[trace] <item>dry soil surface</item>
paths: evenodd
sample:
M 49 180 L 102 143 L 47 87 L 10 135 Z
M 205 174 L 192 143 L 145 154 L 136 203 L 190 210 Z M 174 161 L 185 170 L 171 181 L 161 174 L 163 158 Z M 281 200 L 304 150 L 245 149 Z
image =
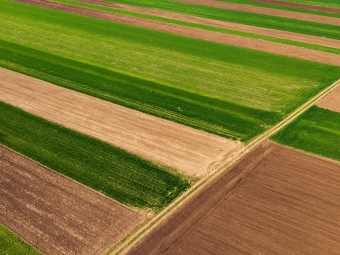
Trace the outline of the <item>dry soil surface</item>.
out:
M 323 6 L 321 6 L 306 4 L 291 2 L 282 1 L 278 0 L 251 0 L 249 1 L 256 2 L 265 3 L 283 6 L 300 8 L 309 10 L 325 12 L 331 13 L 340 14 L 340 10 L 339 8 L 335 8 Z
M 54 255 L 65 254 L 69 255 L 74 254 L 104 254 L 115 244 L 145 220 L 145 215 L 130 209 L 75 182 L 40 165 L 0 145 L 0 222 L 44 253 Z
M 151 15 L 166 18 L 187 22 L 188 22 L 221 28 L 233 30 L 255 34 L 290 40 L 323 46 L 336 48 L 340 48 L 340 41 L 338 40 L 308 35 L 296 33 L 273 29 L 264 28 L 223 21 L 215 20 L 193 16 L 186 15 L 177 13 L 169 12 L 146 8 L 108 2 L 101 0 L 78 0 L 79 2 L 83 2 L 118 9 Z
M 182 205 L 180 209 L 149 234 L 138 244 L 130 250 L 127 254 L 174 254 L 178 255 L 203 254 L 297 254 L 340 254 L 340 163 L 317 157 L 267 141 L 266 141 L 245 156 L 227 172 L 197 193 L 191 200 Z
M 74 6 L 58 3 L 53 3 L 41 0 L 16 0 L 16 1 L 54 9 L 102 19 L 136 26 L 175 34 L 190 37 L 236 46 L 257 50 L 299 58 L 333 65 L 340 66 L 340 55 L 331 53 L 314 50 L 262 40 L 215 32 L 173 24 L 166 23 L 134 17 L 116 14 L 103 11 Z
M 282 10 L 270 8 L 254 6 L 250 5 L 240 4 L 226 2 L 222 2 L 215 0 L 176 0 L 182 2 L 213 7 L 224 9 L 240 11 L 245 12 L 254 13 L 280 17 L 292 19 L 302 20 L 320 23 L 335 25 L 340 26 L 340 18 L 331 17 L 312 14 Z
M 337 87 L 324 97 L 317 102 L 316 105 L 323 108 L 338 112 L 340 112 L 340 86 L 337 86 Z
M 20 108 L 26 111 L 80 132 L 110 143 L 147 159 L 166 166 L 171 167 L 191 176 L 205 176 L 215 161 L 219 161 L 238 150 L 240 143 L 155 117 L 117 105 L 80 93 L 67 89 L 15 72 L 0 68 L 0 100 Z

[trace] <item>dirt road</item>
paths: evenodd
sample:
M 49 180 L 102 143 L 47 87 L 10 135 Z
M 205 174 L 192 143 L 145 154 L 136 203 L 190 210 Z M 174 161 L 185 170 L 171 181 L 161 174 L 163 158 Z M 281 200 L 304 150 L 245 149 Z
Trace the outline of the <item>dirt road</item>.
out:
M 337 86 L 332 92 L 328 94 L 317 102 L 316 105 L 322 108 L 323 108 L 338 112 L 340 113 L 340 86 Z

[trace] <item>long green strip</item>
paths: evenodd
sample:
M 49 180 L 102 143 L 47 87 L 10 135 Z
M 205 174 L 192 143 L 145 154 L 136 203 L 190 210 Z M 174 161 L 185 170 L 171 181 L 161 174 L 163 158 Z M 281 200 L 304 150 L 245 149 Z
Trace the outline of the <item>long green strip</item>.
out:
M 50 168 L 129 206 L 141 208 L 150 208 L 156 211 L 167 205 L 175 198 L 190 186 L 187 180 L 180 175 L 171 173 L 166 169 L 103 142 L 57 125 L 4 103 L 0 102 L 0 143 L 45 165 Z
M 340 160 L 340 113 L 320 108 L 314 106 L 285 128 L 279 131 L 278 133 L 271 137 L 272 140 L 299 149 L 316 154 L 338 160 Z
M 42 255 L 42 253 L 37 250 L 32 246 L 26 243 L 16 235 L 10 231 L 4 226 L 0 223 L 0 255 L 17 255 L 21 254 L 28 255 Z

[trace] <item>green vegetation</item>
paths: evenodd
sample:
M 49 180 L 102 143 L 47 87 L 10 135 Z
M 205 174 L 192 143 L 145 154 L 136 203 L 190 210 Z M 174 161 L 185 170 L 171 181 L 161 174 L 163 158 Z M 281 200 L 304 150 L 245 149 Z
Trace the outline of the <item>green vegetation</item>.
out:
M 285 1 L 292 2 L 301 3 L 314 5 L 325 6 L 329 7 L 340 8 L 340 2 L 337 0 L 287 0 Z
M 249 25 L 281 30 L 324 37 L 336 39 L 340 39 L 340 33 L 339 26 L 311 22 L 305 21 L 272 16 L 231 10 L 217 8 L 184 3 L 172 0 L 142 0 L 144 1 L 136 0 L 109 0 L 110 2 L 114 2 L 163 10 L 208 18 L 212 19 L 232 22 Z
M 203 29 L 205 30 L 224 33 L 227 34 L 231 34 L 245 37 L 258 39 L 290 45 L 291 45 L 322 51 L 338 54 L 340 54 L 340 49 L 301 42 L 285 39 L 275 38 L 277 37 L 266 36 L 244 32 L 239 31 L 235 30 L 227 29 L 211 26 L 194 23 L 181 21 L 173 19 L 159 17 L 151 15 L 134 12 L 122 10 L 114 8 L 99 6 L 101 5 L 90 4 L 73 0 L 53 0 L 56 2 L 64 3 L 72 5 L 77 6 L 98 10 L 135 17 L 162 22 L 190 27 Z M 254 1 L 250 3 L 255 3 Z
M 185 177 L 178 174 L 170 173 L 169 169 L 164 168 L 103 142 L 52 123 L 4 103 L 0 102 L 0 143 L 50 168 L 129 206 L 141 208 L 150 208 L 156 211 L 167 205 L 190 186 Z
M 27 74 L 66 87 L 122 105 L 223 136 L 246 141 L 261 133 L 314 94 L 340 77 L 340 68 L 282 56 L 174 35 L 72 14 L 1 0 L 3 5 L 0 15 L 0 66 Z
M 335 112 L 320 108 L 316 106 L 313 106 L 289 125 L 271 137 L 272 140 L 296 148 L 309 152 L 331 158 L 333 159 L 340 160 L 340 113 Z
M 28 244 L 21 239 L 16 235 L 9 230 L 4 226 L 0 223 L 0 255 L 16 255 L 20 254 L 31 255 L 41 255 L 42 253 L 37 250 L 32 246 Z

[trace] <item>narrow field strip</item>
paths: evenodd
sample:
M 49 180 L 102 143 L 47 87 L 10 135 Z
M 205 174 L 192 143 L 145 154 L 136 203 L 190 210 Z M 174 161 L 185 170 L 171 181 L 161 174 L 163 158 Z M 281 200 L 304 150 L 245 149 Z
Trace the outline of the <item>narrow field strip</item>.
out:
M 198 192 L 191 200 L 182 205 L 180 210 L 173 214 L 154 231 L 150 233 L 134 247 L 123 254 L 184 254 L 188 255 L 195 254 L 292 254 L 296 253 L 307 254 L 337 254 L 340 246 L 340 238 L 338 234 L 340 214 L 339 210 L 340 164 L 267 141 L 251 151 L 228 171 Z
M 1 110 L 0 114 L 0 143 L 54 170 L 102 193 L 126 205 L 147 210 L 152 210 L 156 212 L 168 204 L 190 186 L 186 177 L 175 173 L 170 173 L 168 169 L 159 166 L 111 145 L 50 122 L 0 101 Z
M 340 113 L 320 108 L 316 106 L 313 106 L 287 126 L 272 136 L 271 139 L 279 143 L 312 153 L 340 161 Z
M 330 110 L 335 111 L 340 113 L 340 86 L 337 86 L 332 92 L 328 94 L 317 102 L 316 105 L 322 108 L 324 108 Z
M 287 2 L 297 3 L 312 4 L 318 6 L 331 7 L 340 9 L 340 3 L 336 0 L 284 0 Z
M 63 1 L 58 0 L 55 2 L 63 2 L 71 4 L 76 4 L 77 2 L 90 4 L 89 7 L 102 6 L 111 8 L 111 10 L 114 9 L 122 10 L 134 13 L 145 14 L 154 16 L 178 21 L 189 22 L 188 27 L 191 24 L 198 24 L 203 25 L 230 30 L 259 35 L 284 39 L 294 41 L 334 48 L 340 49 L 340 40 L 326 38 L 302 34 L 279 30 L 246 25 L 235 23 L 204 18 L 182 14 L 146 8 L 135 6 L 114 3 L 101 0 L 89 0 Z M 251 37 L 251 35 L 244 35 L 247 37 Z
M 9 230 L 3 225 L 0 222 L 0 254 L 3 255 L 15 255 L 19 254 L 32 255 L 42 255 L 42 253 L 37 250 L 32 246 L 25 242 L 18 236 Z
M 308 21 L 334 25 L 339 26 L 340 24 L 340 19 L 338 18 L 329 17 L 311 14 L 303 13 L 299 13 L 290 11 L 261 7 L 248 5 L 224 2 L 213 0 L 176 0 L 182 2 L 193 4 L 202 5 L 212 7 L 221 8 L 238 11 L 253 13 L 261 14 L 265 15 L 281 17 L 292 19 Z
M 105 254 L 112 246 L 123 238 L 146 219 L 145 213 L 134 211 L 57 173 L 40 165 L 35 162 L 16 153 L 0 145 L 0 209 L 0 222 L 40 250 L 45 254 L 59 255 L 63 254 L 68 255 L 75 254 L 79 255 L 98 254 Z
M 196 28 L 190 28 L 174 24 L 170 24 L 128 16 L 91 9 L 54 2 L 47 2 L 43 0 L 15 0 L 18 2 L 26 3 L 68 12 L 102 19 L 140 27 L 185 36 L 220 43 L 256 50 L 298 58 L 333 65 L 340 66 L 340 56 L 336 54 L 303 48 L 291 45 L 288 45 L 251 38 L 245 38 L 240 36 L 209 31 Z
M 190 176 L 202 177 L 206 175 L 212 163 L 226 157 L 239 148 L 240 143 L 187 127 L 126 108 L 70 90 L 24 75 L 0 68 L 0 78 L 2 82 L 0 86 L 0 100 L 48 120 L 114 145 L 148 160 L 164 166 L 170 167 Z

